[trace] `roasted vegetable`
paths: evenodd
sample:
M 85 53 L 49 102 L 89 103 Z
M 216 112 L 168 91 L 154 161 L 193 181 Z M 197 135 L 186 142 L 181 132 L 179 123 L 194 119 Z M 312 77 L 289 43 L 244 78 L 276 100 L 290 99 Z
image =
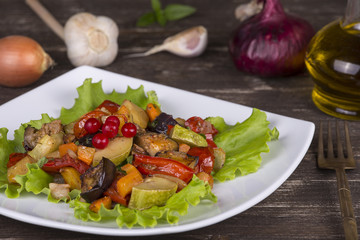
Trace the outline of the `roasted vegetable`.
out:
M 89 209 L 97 214 L 100 209 L 102 204 L 105 208 L 110 209 L 111 207 L 112 201 L 110 197 L 109 196 L 105 196 L 101 198 L 96 200 L 90 204 Z
M 26 156 L 20 160 L 14 165 L 7 169 L 7 176 L 9 183 L 16 183 L 15 177 L 18 175 L 23 175 L 27 173 L 28 169 L 26 165 L 29 163 L 33 163 L 37 162 L 37 161 L 28 155 Z
M 66 154 L 67 154 L 69 150 L 70 150 L 75 153 L 77 152 L 78 148 L 78 146 L 74 143 L 67 143 L 65 144 L 61 144 L 59 147 L 59 151 L 60 157 L 62 157 Z
M 102 149 L 97 149 L 94 155 L 93 161 L 92 165 L 95 166 L 100 162 L 103 157 L 104 157 L 112 161 L 115 165 L 119 165 L 122 161 L 126 159 L 130 153 L 132 148 L 133 138 L 120 137 L 116 137 L 110 141 L 106 148 Z
M 37 144 L 34 149 L 28 152 L 28 156 L 29 155 L 36 160 L 38 160 L 57 150 L 60 145 L 63 144 L 63 133 L 61 132 L 50 136 L 48 135 L 44 135 Z
M 171 130 L 169 134 L 170 138 L 171 138 L 180 144 L 183 143 L 193 147 L 206 147 L 209 145 L 208 144 L 205 138 L 204 138 L 200 135 L 186 128 L 184 128 L 179 125 L 175 125 Z
M 189 128 L 193 131 L 197 133 L 204 134 L 209 134 L 214 135 L 218 133 L 218 132 L 215 128 L 210 122 L 199 117 L 198 117 L 195 116 L 190 118 L 185 121 L 185 126 Z
M 178 124 L 176 120 L 170 115 L 163 112 L 162 112 L 153 120 L 149 126 L 149 130 L 154 132 L 166 134 L 168 133 L 168 130 L 170 126 L 174 126 Z
M 59 172 L 61 168 L 66 167 L 71 167 L 75 168 L 78 172 L 82 174 L 89 169 L 89 165 L 88 165 L 81 161 L 75 158 L 70 157 L 70 156 L 71 155 L 67 154 L 61 158 L 48 159 L 47 163 L 44 164 L 42 168 L 44 171 L 49 172 Z
M 46 134 L 50 136 L 56 134 L 57 134 L 63 131 L 63 128 L 60 120 L 55 120 L 51 122 L 43 124 L 41 128 L 41 129 L 38 130 L 30 126 L 29 126 L 25 129 L 24 136 L 24 148 L 28 151 L 32 150 Z
M 198 158 L 193 156 L 187 155 L 186 153 L 178 151 L 166 151 L 164 152 L 160 152 L 156 154 L 156 157 L 167 158 L 178 161 L 179 162 L 183 164 L 188 166 L 193 163 L 193 162 L 198 160 Z
M 95 152 L 96 151 L 95 148 L 83 146 L 79 146 L 77 151 L 78 159 L 82 161 L 88 165 L 92 165 L 91 164 L 94 158 Z
M 124 198 L 129 194 L 131 193 L 133 187 L 143 182 L 143 178 L 141 174 L 134 166 L 130 164 L 127 164 L 120 168 L 127 173 L 126 174 L 126 175 L 120 178 L 117 182 L 117 192 Z
M 102 196 L 103 192 L 106 191 L 113 181 L 115 176 L 116 168 L 115 164 L 107 158 L 103 158 L 98 165 L 87 170 L 81 177 L 81 197 L 88 202 L 92 202 Z
M 129 109 L 130 113 L 133 123 L 137 124 L 138 125 L 142 128 L 146 128 L 149 121 L 149 118 L 145 111 L 146 110 L 144 110 L 135 104 L 128 100 L 124 100 L 122 104 L 123 105 L 125 106 Z
M 11 167 L 21 160 L 27 156 L 27 153 L 11 153 L 9 156 L 9 160 L 7 164 L 7 168 L 10 168 Z
M 197 156 L 199 159 L 199 161 L 197 165 L 195 170 L 197 173 L 200 172 L 204 172 L 210 175 L 213 170 L 214 166 L 214 158 L 213 149 L 210 147 L 192 147 L 188 152 L 189 155 L 193 156 Z
M 187 166 L 177 161 L 170 159 L 149 156 L 136 154 L 134 156 L 133 165 L 144 175 L 164 174 L 180 178 L 182 180 L 187 183 L 193 178 L 194 170 Z
M 177 188 L 177 184 L 174 182 L 164 178 L 156 177 L 147 177 L 144 182 L 139 184 L 133 188 L 129 204 L 129 208 L 134 209 L 141 210 L 149 208 L 153 206 L 160 206 L 164 205 L 169 198 L 176 192 Z
M 225 162 L 226 156 L 226 155 L 225 151 L 221 148 L 214 148 L 214 168 L 213 166 L 214 171 L 216 171 L 220 170 L 223 166 Z
M 160 108 L 156 105 L 152 103 L 149 103 L 146 108 L 146 112 L 149 118 L 150 122 L 153 122 L 161 113 L 161 112 Z
M 174 141 L 163 134 L 162 134 L 150 132 L 140 135 L 135 136 L 135 143 L 146 151 L 149 155 L 154 156 L 159 152 L 173 150 L 178 150 L 178 144 Z
M 50 192 L 52 197 L 56 199 L 60 199 L 65 198 L 69 199 L 70 198 L 69 194 L 70 190 L 70 185 L 68 184 L 64 184 L 50 183 L 49 186 Z
M 213 185 L 214 181 L 212 175 L 209 174 L 204 172 L 200 172 L 195 175 L 198 177 L 198 178 L 206 183 L 208 183 L 211 187 L 212 189 L 213 187 Z
M 117 181 L 123 176 L 120 172 L 116 172 L 116 176 L 113 181 L 109 188 L 102 194 L 110 197 L 113 202 L 121 204 L 127 207 L 129 199 L 129 195 L 125 197 L 120 196 L 120 195 L 117 190 Z
M 81 188 L 81 183 L 80 174 L 75 168 L 71 167 L 64 167 L 60 169 L 60 173 L 66 183 L 70 185 L 70 188 L 71 190 L 76 189 L 80 190 Z

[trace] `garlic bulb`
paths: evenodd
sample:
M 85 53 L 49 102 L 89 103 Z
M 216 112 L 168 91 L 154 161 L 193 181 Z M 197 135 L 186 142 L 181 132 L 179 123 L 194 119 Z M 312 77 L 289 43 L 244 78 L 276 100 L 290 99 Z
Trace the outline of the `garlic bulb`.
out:
M 246 19 L 251 17 L 259 13 L 263 8 L 264 2 L 260 0 L 252 0 L 248 3 L 239 5 L 235 10 L 235 18 L 241 21 L 245 21 Z
M 184 57 L 195 57 L 201 55 L 204 51 L 207 45 L 208 37 L 207 30 L 202 26 L 197 26 L 183 31 L 173 36 L 166 38 L 162 44 L 155 46 L 146 52 L 144 53 L 138 53 L 125 56 L 126 57 L 138 57 L 147 56 L 159 52 L 163 51 L 167 51 L 179 56 Z
M 74 66 L 88 65 L 93 66 L 105 66 L 113 62 L 117 55 L 118 49 L 117 39 L 119 32 L 117 25 L 112 19 L 104 16 L 95 16 L 89 13 L 78 13 L 71 17 L 66 23 L 64 29 L 64 38 L 67 49 L 68 57 Z

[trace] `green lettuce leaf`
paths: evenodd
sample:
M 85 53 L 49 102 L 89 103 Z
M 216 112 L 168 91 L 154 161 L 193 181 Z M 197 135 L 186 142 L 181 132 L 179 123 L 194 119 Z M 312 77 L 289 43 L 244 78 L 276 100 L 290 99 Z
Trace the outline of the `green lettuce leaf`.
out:
M 228 180 L 234 179 L 237 174 L 246 175 L 257 171 L 261 163 L 261 158 L 260 154 L 263 152 L 268 152 L 269 148 L 267 142 L 273 139 L 278 139 L 279 134 L 276 128 L 272 130 L 268 128 L 269 123 L 266 119 L 266 114 L 258 109 L 254 109 L 250 117 L 241 123 L 237 123 L 232 126 L 226 124 L 223 118 L 219 117 L 212 117 L 206 118 L 218 129 L 219 133 L 214 138 L 214 142 L 220 147 L 224 149 L 226 153 L 226 160 L 224 166 L 219 171 L 215 173 L 214 178 L 222 182 Z
M 75 217 L 84 221 L 94 221 L 115 220 L 120 228 L 124 226 L 131 228 L 135 225 L 139 225 L 145 227 L 154 227 L 160 222 L 167 222 L 171 224 L 176 224 L 179 220 L 179 216 L 187 215 L 189 205 L 195 206 L 199 204 L 201 200 L 208 200 L 215 203 L 217 200 L 216 196 L 211 191 L 211 187 L 198 178 L 194 175 L 192 180 L 184 189 L 170 197 L 165 206 L 153 206 L 152 208 L 140 211 L 128 208 L 118 204 L 112 209 L 107 209 L 102 206 L 98 214 L 89 210 L 89 203 L 80 202 L 79 197 L 71 201 L 70 202 L 70 207 L 74 208 L 74 215 Z
M 22 145 L 25 130 L 28 125 L 30 125 L 36 128 L 40 128 L 43 123 L 47 123 L 54 120 L 46 114 L 42 114 L 42 118 L 38 120 L 30 121 L 29 123 L 23 124 L 15 131 L 14 136 L 14 140 L 9 140 L 7 137 L 8 130 L 5 128 L 0 128 L 0 189 L 5 189 L 5 193 L 7 197 L 12 198 L 17 198 L 24 189 L 35 193 L 36 192 L 42 191 L 43 186 L 45 186 L 48 179 L 45 172 L 40 169 L 37 163 L 32 164 L 28 164 L 28 173 L 22 176 L 17 176 L 16 179 L 19 184 L 9 183 L 7 177 L 7 162 L 8 162 L 10 153 L 17 152 L 26 152 Z M 36 180 L 37 178 L 41 178 L 44 177 L 44 179 Z
M 92 84 L 92 79 L 89 78 L 84 81 L 83 85 L 77 88 L 78 93 L 79 97 L 75 99 L 75 103 L 72 108 L 68 109 L 62 107 L 59 119 L 61 120 L 63 124 L 67 124 L 74 121 L 79 118 L 84 114 L 95 109 L 99 105 L 105 100 L 109 100 L 114 102 L 120 104 L 126 99 L 130 100 L 141 108 L 145 109 L 148 103 L 153 103 L 158 104 L 158 100 L 155 92 L 151 91 L 147 92 L 148 97 L 145 95 L 144 88 L 142 85 L 139 88 L 135 89 L 128 87 L 126 93 L 119 93 L 114 90 L 109 94 L 106 94 L 103 90 L 101 81 Z

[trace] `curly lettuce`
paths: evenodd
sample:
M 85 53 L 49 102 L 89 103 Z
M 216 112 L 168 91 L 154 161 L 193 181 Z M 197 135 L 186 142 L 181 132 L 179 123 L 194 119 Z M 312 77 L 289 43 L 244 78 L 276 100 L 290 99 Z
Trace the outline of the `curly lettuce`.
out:
M 246 175 L 257 171 L 261 164 L 261 158 L 260 154 L 263 152 L 269 152 L 269 148 L 266 142 L 277 139 L 279 135 L 277 129 L 270 130 L 268 126 L 270 122 L 266 120 L 266 114 L 258 109 L 254 109 L 250 117 L 244 121 L 240 123 L 239 122 L 234 125 L 227 125 L 222 117 L 210 117 L 206 119 L 211 122 L 219 132 L 214 138 L 214 142 L 226 152 L 226 160 L 224 166 L 219 171 L 215 173 L 214 178 L 222 182 L 227 180 L 231 180 L 235 178 L 237 174 Z

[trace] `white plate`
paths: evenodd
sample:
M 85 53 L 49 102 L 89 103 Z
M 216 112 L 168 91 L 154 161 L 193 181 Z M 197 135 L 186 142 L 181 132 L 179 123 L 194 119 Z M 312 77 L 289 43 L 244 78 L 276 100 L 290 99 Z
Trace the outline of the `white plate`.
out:
M 271 113 L 267 113 L 272 129 L 275 125 L 281 134 L 279 140 L 269 143 L 270 153 L 262 154 L 263 161 L 259 170 L 255 173 L 240 177 L 228 182 L 215 184 L 213 191 L 219 198 L 216 204 L 202 203 L 195 207 L 191 207 L 189 214 L 180 218 L 178 225 L 160 224 L 153 228 L 135 227 L 131 229 L 126 228 L 118 228 L 115 222 L 98 223 L 80 221 L 73 216 L 73 210 L 65 204 L 57 204 L 49 203 L 44 196 L 36 196 L 29 194 L 22 194 L 18 199 L 9 199 L 1 192 L 0 197 L 0 214 L 15 219 L 29 223 L 55 228 L 103 235 L 126 236 L 137 236 L 176 233 L 196 229 L 217 223 L 240 213 L 260 202 L 277 189 L 292 173 L 303 158 L 311 142 L 314 132 L 314 123 L 295 119 Z M 250 116 L 252 109 L 248 107 L 165 86 L 90 67 L 84 66 L 75 69 L 23 95 L 0 106 L 0 127 L 8 127 L 10 139 L 15 129 L 22 123 L 41 118 L 41 113 L 47 113 L 51 116 L 58 117 L 62 106 L 69 108 L 74 104 L 74 100 L 77 96 L 76 88 L 81 85 L 86 78 L 92 78 L 94 83 L 102 79 L 104 91 L 109 92 L 113 90 L 124 92 L 128 85 L 134 88 L 144 85 L 146 91 L 155 90 L 162 105 L 162 109 L 176 117 L 180 116 L 186 118 L 195 115 L 202 117 L 213 116 L 222 116 L 230 124 L 234 124 L 238 121 L 242 121 Z

